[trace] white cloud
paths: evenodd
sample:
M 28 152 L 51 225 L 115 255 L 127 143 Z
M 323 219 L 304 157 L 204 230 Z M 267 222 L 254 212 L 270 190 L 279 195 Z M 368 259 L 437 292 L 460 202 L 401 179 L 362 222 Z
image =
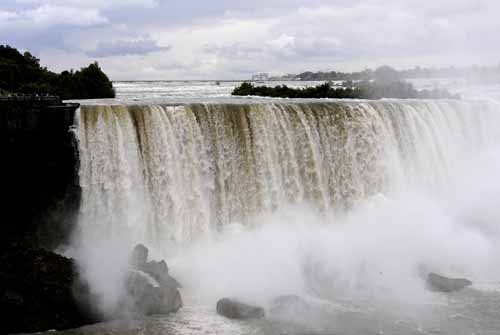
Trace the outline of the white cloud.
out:
M 67 52 L 74 51 L 74 68 L 87 64 L 76 64 L 90 55 L 97 57 L 114 79 L 242 78 L 253 72 L 295 72 L 307 70 L 357 70 L 386 63 L 400 67 L 476 63 L 497 63 L 500 59 L 500 22 L 496 17 L 500 9 L 500 2 L 485 0 L 445 0 L 426 2 L 419 0 L 336 0 L 256 0 L 252 3 L 223 0 L 204 2 L 189 0 L 178 2 L 164 0 L 154 1 L 125 0 L 120 2 L 108 0 L 22 0 L 24 8 L 17 11 L 0 9 L 0 28 L 17 24 L 24 36 L 4 33 L 0 30 L 0 38 L 23 42 L 22 48 L 46 50 L 59 47 L 58 40 Z M 53 40 L 37 45 L 36 40 L 28 39 L 30 29 L 36 33 L 53 36 Z M 41 59 L 51 66 L 57 66 L 55 59 Z M 169 51 L 156 49 L 158 45 L 173 46 Z M 72 28 L 50 29 L 58 25 L 67 26 Z M 130 41 L 142 41 L 136 45 L 130 45 Z
M 26 5 L 30 5 L 38 7 L 45 6 L 63 7 L 80 8 L 90 8 L 99 10 L 106 9 L 113 9 L 120 8 L 135 7 L 152 8 L 158 5 L 159 0 L 122 0 L 118 1 L 114 0 L 16 0 L 17 3 Z
M 141 39 L 139 40 L 120 40 L 109 42 L 99 42 L 95 50 L 88 52 L 89 55 L 93 57 L 108 57 L 113 56 L 136 55 L 145 55 L 154 52 L 171 50 L 169 46 L 162 47 L 158 46 L 156 42 L 150 39 Z
M 5 11 L 0 10 L 0 26 L 8 24 L 8 22 L 14 20 L 18 18 L 18 17 L 17 13 L 13 12 Z
M 38 29 L 44 29 L 55 26 L 63 25 L 77 27 L 86 27 L 103 24 L 108 22 L 106 18 L 101 15 L 98 10 L 92 9 L 79 9 L 71 7 L 67 7 L 47 5 L 44 5 L 33 9 L 17 12 L 0 11 L 0 27 L 7 29 L 14 30 L 19 29 L 23 30 Z
M 274 39 L 266 41 L 266 44 L 273 49 L 278 50 L 278 51 L 284 49 L 293 49 L 295 46 L 295 37 L 291 36 L 287 34 L 281 34 L 281 35 Z
M 106 18 L 101 15 L 97 9 L 83 9 L 70 7 L 47 5 L 43 5 L 37 8 L 22 13 L 21 18 L 29 22 L 46 27 L 59 25 L 78 26 L 84 27 L 106 23 L 108 22 Z

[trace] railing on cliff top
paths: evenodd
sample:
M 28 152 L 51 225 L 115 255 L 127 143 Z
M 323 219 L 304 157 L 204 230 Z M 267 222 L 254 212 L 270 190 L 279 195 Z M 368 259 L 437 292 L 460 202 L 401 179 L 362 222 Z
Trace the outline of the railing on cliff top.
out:
M 6 95 L 0 95 L 0 103 L 12 104 L 19 103 L 27 103 L 36 105 L 45 106 L 45 108 L 56 109 L 65 109 L 69 108 L 75 110 L 81 105 L 78 103 L 63 103 L 62 99 L 58 96 L 39 94 L 8 94 Z
M 6 95 L 0 95 L 0 101 L 17 102 L 44 102 L 53 103 L 57 105 L 61 104 L 62 102 L 61 98 L 57 96 L 50 95 L 28 94 L 8 94 Z

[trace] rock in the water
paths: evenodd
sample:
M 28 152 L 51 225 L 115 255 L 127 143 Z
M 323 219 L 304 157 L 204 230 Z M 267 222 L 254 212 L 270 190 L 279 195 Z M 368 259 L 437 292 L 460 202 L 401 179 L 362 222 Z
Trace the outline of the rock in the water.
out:
M 130 258 L 130 263 L 132 267 L 136 269 L 140 267 L 146 263 L 148 258 L 148 250 L 144 245 L 140 244 L 139 244 L 135 246 L 135 247 Z
M 216 309 L 218 314 L 233 319 L 242 319 L 261 318 L 265 316 L 265 313 L 263 308 L 256 306 L 251 306 L 235 300 L 227 298 L 223 298 L 217 302 Z
M 153 261 L 147 262 L 140 266 L 139 265 L 139 270 L 140 270 L 152 276 L 159 284 L 163 286 L 167 286 L 175 288 L 179 288 L 182 287 L 178 281 L 169 275 L 167 263 L 163 260 L 159 262 Z
M 434 273 L 430 273 L 427 277 L 427 286 L 432 290 L 442 292 L 450 292 L 459 291 L 463 289 L 468 286 L 472 285 L 472 282 L 469 280 L 461 278 L 450 278 L 439 275 Z
M 134 270 L 130 272 L 130 274 L 126 282 L 126 288 L 133 302 L 133 312 L 144 315 L 161 314 L 165 314 L 179 310 L 182 306 L 182 301 L 179 290 L 175 288 L 161 285 L 151 276 L 141 271 Z
M 133 301 L 132 312 L 145 315 L 158 314 L 164 314 L 178 311 L 182 306 L 182 301 L 179 290 L 181 286 L 178 281 L 169 275 L 166 261 L 148 261 L 148 250 L 144 245 L 140 244 L 133 249 L 130 262 L 132 268 L 126 281 L 126 288 L 129 296 Z

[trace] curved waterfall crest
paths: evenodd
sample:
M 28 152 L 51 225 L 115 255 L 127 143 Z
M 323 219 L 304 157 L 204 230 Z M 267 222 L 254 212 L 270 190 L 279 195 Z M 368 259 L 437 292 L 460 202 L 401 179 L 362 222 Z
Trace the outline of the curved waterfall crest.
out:
M 78 126 L 80 158 L 80 181 L 83 193 L 79 228 L 107 234 L 118 234 L 127 229 L 138 240 L 153 241 L 182 241 L 222 229 L 225 225 L 236 222 L 246 224 L 257 214 L 295 203 L 310 203 L 322 210 L 345 211 L 362 199 L 406 185 L 415 185 L 440 192 L 444 189 L 448 175 L 457 159 L 500 139 L 498 107 L 486 102 L 452 101 L 387 101 L 297 102 L 275 102 L 240 104 L 191 104 L 179 106 L 154 105 L 134 106 L 82 106 Z

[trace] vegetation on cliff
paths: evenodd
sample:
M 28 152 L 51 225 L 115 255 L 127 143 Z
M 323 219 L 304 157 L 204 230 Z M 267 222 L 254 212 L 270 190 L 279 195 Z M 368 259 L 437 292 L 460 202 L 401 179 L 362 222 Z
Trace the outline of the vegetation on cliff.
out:
M 255 86 L 251 83 L 245 82 L 233 90 L 232 95 L 239 96 L 261 96 L 268 97 L 291 98 L 360 98 L 365 95 L 360 88 L 333 88 L 327 83 L 313 87 L 309 87 L 301 89 L 291 88 L 285 85 L 272 87 L 266 86 Z
M 362 71 L 349 73 L 345 72 L 332 71 L 328 72 L 313 72 L 309 71 L 298 74 L 290 74 L 280 77 L 272 77 L 271 80 L 281 80 L 304 81 L 365 81 L 376 80 L 387 81 L 388 79 L 392 81 L 397 81 L 401 80 L 405 77 L 403 73 L 389 66 L 381 66 L 374 70 L 370 69 L 366 69 Z
M 64 71 L 59 74 L 49 71 L 46 67 L 42 67 L 39 60 L 28 52 L 22 54 L 16 49 L 9 46 L 0 45 L 0 93 L 11 92 L 29 94 L 46 94 L 57 95 L 66 100 L 71 99 L 114 98 L 115 94 L 112 84 L 108 77 L 102 71 L 97 62 L 91 64 L 77 71 Z
M 313 81 L 364 81 L 375 80 L 382 75 L 383 77 L 388 73 L 396 74 L 399 79 L 426 78 L 462 78 L 475 83 L 500 83 L 500 64 L 496 66 L 473 66 L 457 68 L 452 66 L 444 68 L 428 68 L 416 67 L 412 69 L 401 70 L 397 70 L 387 66 L 382 66 L 376 69 L 367 69 L 358 72 L 322 71 L 316 72 L 308 71 L 297 74 L 289 74 L 282 76 L 271 77 L 270 80 Z
M 237 87 L 233 90 L 232 95 L 237 96 L 259 96 L 285 98 L 323 98 L 346 99 L 377 99 L 386 98 L 409 99 L 458 99 L 459 95 L 453 95 L 446 90 L 426 90 L 418 91 L 409 83 L 398 81 L 388 81 L 384 83 L 364 82 L 354 84 L 351 82 L 346 83 L 343 87 L 333 87 L 328 83 L 322 84 L 314 87 L 300 88 L 291 88 L 285 85 L 272 87 L 266 86 L 254 86 L 253 84 L 246 82 Z

